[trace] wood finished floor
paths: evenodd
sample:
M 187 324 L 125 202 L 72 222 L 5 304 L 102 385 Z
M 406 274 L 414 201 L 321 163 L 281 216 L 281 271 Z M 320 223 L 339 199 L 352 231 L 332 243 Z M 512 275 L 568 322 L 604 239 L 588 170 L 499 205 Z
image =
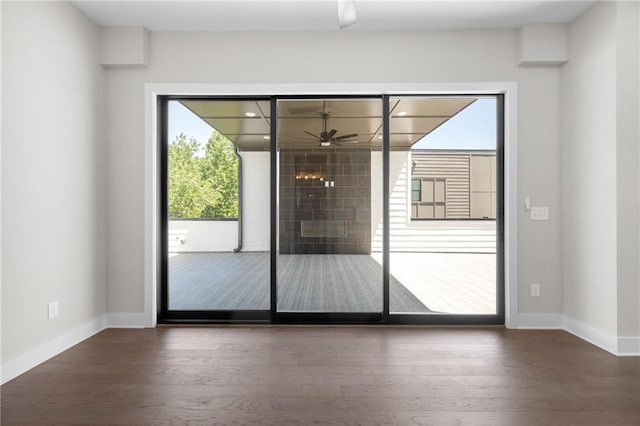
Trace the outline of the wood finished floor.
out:
M 267 326 L 235 327 L 183 327 L 139 330 L 107 329 L 1 387 L 1 425 L 336 425 L 489 425 L 522 426 L 526 425 L 631 426 L 640 425 L 640 357 L 617 358 L 563 331 L 506 330 L 501 328 L 284 327 Z

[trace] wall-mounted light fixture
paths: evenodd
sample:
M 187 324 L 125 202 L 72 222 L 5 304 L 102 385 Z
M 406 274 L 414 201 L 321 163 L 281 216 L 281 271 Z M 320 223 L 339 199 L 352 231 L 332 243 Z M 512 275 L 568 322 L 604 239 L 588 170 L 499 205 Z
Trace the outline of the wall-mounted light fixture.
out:
M 308 171 L 300 171 L 295 177 L 296 180 L 315 180 L 324 181 L 324 177 L 320 172 Z

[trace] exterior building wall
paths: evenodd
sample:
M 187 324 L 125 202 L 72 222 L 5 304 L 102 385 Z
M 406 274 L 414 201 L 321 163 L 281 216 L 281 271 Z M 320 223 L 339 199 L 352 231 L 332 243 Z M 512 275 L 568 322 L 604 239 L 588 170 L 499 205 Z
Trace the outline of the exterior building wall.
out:
M 411 219 L 496 219 L 497 192 L 496 179 L 496 151 L 458 151 L 428 150 L 411 150 L 411 189 L 412 193 L 411 206 Z

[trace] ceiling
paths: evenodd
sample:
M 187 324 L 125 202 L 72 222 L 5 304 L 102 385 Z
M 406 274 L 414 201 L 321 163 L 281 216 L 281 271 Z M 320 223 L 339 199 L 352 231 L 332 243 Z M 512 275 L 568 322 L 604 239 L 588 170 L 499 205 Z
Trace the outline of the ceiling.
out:
M 329 31 L 338 30 L 336 0 L 223 0 L 185 1 L 72 1 L 95 22 L 102 26 L 143 26 L 152 31 Z M 464 1 L 456 0 L 355 0 L 357 22 L 343 31 L 371 31 L 392 30 L 518 28 L 527 23 L 556 23 L 569 22 L 592 5 L 594 1 L 573 0 L 569 1 L 543 0 L 528 1 L 502 0 L 497 1 L 471 0 Z
M 278 120 L 277 124 L 279 148 L 315 148 L 320 146 L 319 136 L 323 130 L 336 129 L 335 137 L 356 134 L 330 146 L 337 149 L 362 148 L 380 149 L 382 136 L 382 104 L 380 99 L 297 99 L 293 100 L 279 100 L 278 105 Z M 270 106 L 268 101 L 236 100 L 183 100 L 183 105 L 233 142 L 242 150 L 270 150 Z M 416 142 L 475 101 L 474 97 L 433 98 L 390 98 L 390 147 L 394 150 L 407 150 Z M 323 113 L 328 114 L 326 129 L 324 127 Z

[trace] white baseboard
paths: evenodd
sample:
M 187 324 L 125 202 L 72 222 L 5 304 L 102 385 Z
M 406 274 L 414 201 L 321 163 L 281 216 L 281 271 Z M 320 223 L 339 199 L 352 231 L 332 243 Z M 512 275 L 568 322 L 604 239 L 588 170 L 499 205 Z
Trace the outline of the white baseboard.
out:
M 2 384 L 7 382 L 88 338 L 107 328 L 145 328 L 147 324 L 147 316 L 143 313 L 110 313 L 95 318 L 50 341 L 4 363 L 0 367 Z M 582 322 L 560 314 L 519 314 L 514 328 L 523 329 L 562 329 L 615 355 L 622 356 L 640 356 L 640 337 L 617 337 L 594 328 Z
M 106 315 L 101 315 L 92 320 L 88 321 L 57 337 L 29 351 L 3 363 L 1 369 L 2 373 L 1 382 L 3 384 L 22 374 L 53 357 L 103 330 L 106 328 Z
M 107 316 L 107 328 L 145 328 L 148 322 L 147 317 L 144 313 L 108 313 Z
M 614 335 L 595 328 L 571 317 L 565 315 L 564 320 L 564 330 L 578 337 L 615 355 L 618 355 L 618 338 Z
M 515 324 L 510 328 L 525 329 L 563 329 L 563 314 L 549 313 L 547 314 L 518 314 L 515 319 Z
M 640 356 L 640 337 L 618 337 L 618 346 L 617 355 L 622 356 Z
M 617 337 L 602 331 L 575 319 L 562 314 L 518 314 L 512 324 L 509 328 L 522 329 L 560 329 L 568 332 L 598 347 L 618 356 L 640 356 L 640 337 Z

